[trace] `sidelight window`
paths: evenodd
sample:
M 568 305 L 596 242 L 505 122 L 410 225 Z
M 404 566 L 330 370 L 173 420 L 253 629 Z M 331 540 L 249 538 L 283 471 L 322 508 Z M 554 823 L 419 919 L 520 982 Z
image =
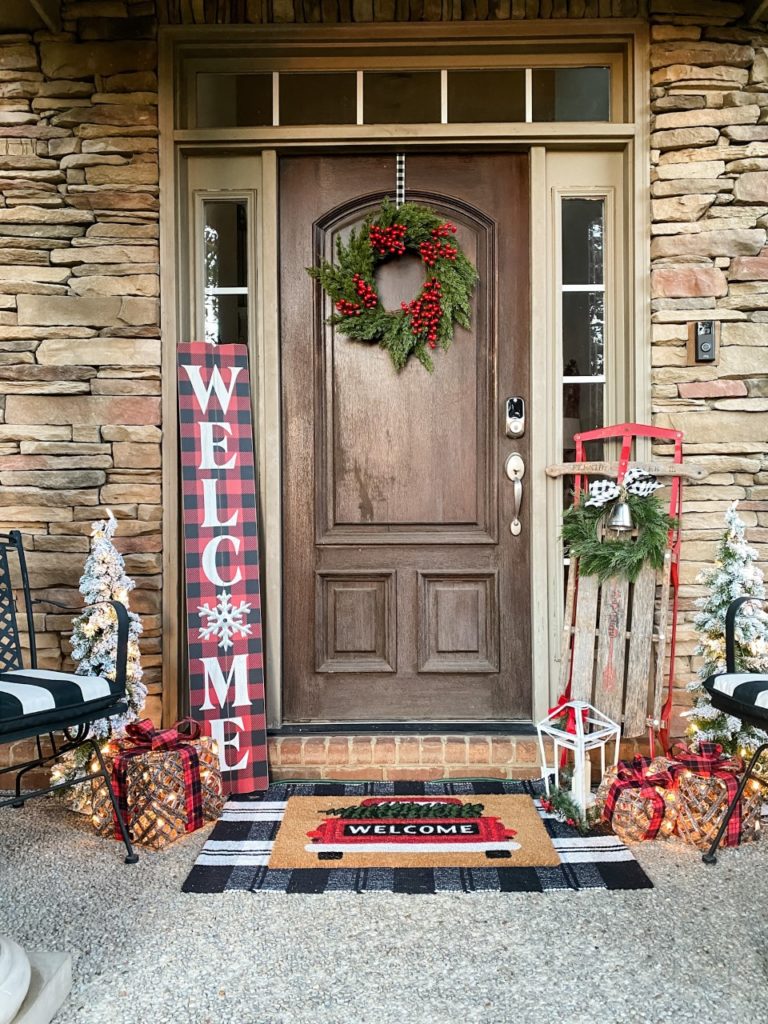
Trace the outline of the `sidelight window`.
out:
M 606 373 L 605 242 L 605 198 L 566 197 L 561 199 L 561 264 L 560 311 L 562 358 L 563 447 L 566 457 L 572 454 L 574 447 L 573 434 L 604 425 Z
M 248 343 L 248 311 L 249 297 L 247 251 L 247 203 L 239 200 L 206 200 L 202 202 L 203 220 L 202 240 L 203 302 L 203 328 L 205 340 L 212 344 L 233 343 Z

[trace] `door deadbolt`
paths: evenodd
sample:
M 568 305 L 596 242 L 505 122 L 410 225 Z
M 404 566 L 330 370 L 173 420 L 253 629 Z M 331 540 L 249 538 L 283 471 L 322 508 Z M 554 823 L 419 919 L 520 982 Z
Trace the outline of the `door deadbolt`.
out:
M 517 480 L 521 480 L 525 473 L 525 464 L 521 456 L 517 453 L 510 453 L 506 458 L 504 467 L 507 477 L 512 481 Z

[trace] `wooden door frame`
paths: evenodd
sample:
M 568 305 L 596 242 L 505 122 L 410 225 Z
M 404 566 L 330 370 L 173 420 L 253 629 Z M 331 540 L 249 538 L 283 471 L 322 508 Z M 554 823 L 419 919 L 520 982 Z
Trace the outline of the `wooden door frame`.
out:
M 336 151 L 382 145 L 421 149 L 448 144 L 476 152 L 486 149 L 527 149 L 530 156 L 530 213 L 533 224 L 546 223 L 550 200 L 546 179 L 547 149 L 612 149 L 625 153 L 625 202 L 631 241 L 627 254 L 628 296 L 634 303 L 627 318 L 627 329 L 635 340 L 650 337 L 649 196 L 648 25 L 642 21 L 519 23 L 493 25 L 494 38 L 508 34 L 594 38 L 595 33 L 629 41 L 632 58 L 631 86 L 632 122 L 584 125 L 525 124 L 512 126 L 466 125 L 403 126 L 397 137 L 374 126 L 353 126 L 355 130 L 294 131 L 289 139 L 283 129 L 178 130 L 174 125 L 177 48 L 184 41 L 232 37 L 232 27 L 165 29 L 160 31 L 160 238 L 163 354 L 163 480 L 165 484 L 163 530 L 163 717 L 169 723 L 179 714 L 182 564 L 179 557 L 178 450 L 176 425 L 175 347 L 183 321 L 184 286 L 179 287 L 179 273 L 186 258 L 177 237 L 185 212 L 184 162 L 191 154 L 261 153 L 259 284 L 259 338 L 252 354 L 260 360 L 259 389 L 254 399 L 259 448 L 270 484 L 262 513 L 266 526 L 265 648 L 269 726 L 281 726 L 282 660 L 280 454 L 281 450 L 277 225 L 277 153 L 297 148 Z M 533 531 L 531 546 L 532 608 L 548 608 L 548 615 L 532 615 L 533 721 L 543 716 L 556 693 L 559 625 L 562 608 L 553 598 L 551 580 L 559 572 L 560 551 L 552 549 L 547 530 Z M 531 301 L 530 343 L 531 389 L 551 409 L 556 393 L 547 361 L 552 341 L 551 254 L 545 233 L 533 230 L 530 251 Z M 560 457 L 557 433 L 550 417 L 530 418 L 531 460 L 527 479 L 540 481 L 529 506 L 533 521 L 545 523 L 554 489 L 544 483 L 544 466 Z M 436 26 L 340 26 L 349 38 L 426 39 Z M 635 416 L 650 417 L 650 359 L 644 360 L 645 349 L 636 343 L 632 387 Z M 440 33 L 457 40 L 480 35 L 480 25 L 439 25 Z M 246 29 L 236 35 L 284 38 L 286 30 Z M 318 31 L 291 27 L 291 39 L 316 36 Z

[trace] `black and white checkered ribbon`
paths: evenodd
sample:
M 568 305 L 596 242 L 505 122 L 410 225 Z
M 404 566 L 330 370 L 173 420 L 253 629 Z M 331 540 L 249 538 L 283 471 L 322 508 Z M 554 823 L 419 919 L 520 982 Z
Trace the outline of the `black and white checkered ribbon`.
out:
M 641 497 L 646 497 L 650 495 L 663 485 L 653 476 L 637 468 L 632 468 L 627 471 L 621 486 L 614 481 L 605 479 L 592 482 L 589 486 L 589 498 L 585 502 L 586 506 L 600 507 L 620 497 L 623 491 Z
M 405 201 L 405 153 L 399 153 L 396 157 L 396 207 L 400 208 Z

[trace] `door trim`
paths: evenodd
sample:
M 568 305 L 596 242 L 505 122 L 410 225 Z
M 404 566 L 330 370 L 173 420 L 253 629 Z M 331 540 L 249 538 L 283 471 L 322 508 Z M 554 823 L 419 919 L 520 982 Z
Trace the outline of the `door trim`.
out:
M 183 323 L 185 254 L 176 234 L 185 214 L 184 164 L 193 153 L 261 152 L 263 164 L 259 210 L 261 245 L 259 252 L 259 350 L 258 397 L 259 448 L 271 483 L 272 519 L 280 524 L 280 409 L 277 220 L 277 149 L 296 146 L 324 151 L 381 145 L 385 136 L 388 146 L 421 147 L 450 144 L 472 150 L 529 149 L 531 174 L 530 207 L 533 223 L 541 223 L 547 207 L 545 175 L 547 148 L 614 148 L 626 153 L 625 206 L 630 227 L 625 281 L 633 301 L 625 326 L 638 343 L 634 347 L 634 417 L 650 420 L 650 357 L 643 343 L 650 333 L 649 129 L 648 68 L 649 29 L 646 22 L 612 19 L 608 21 L 551 21 L 492 25 L 495 38 L 507 33 L 567 39 L 595 37 L 625 41 L 632 61 L 627 108 L 634 118 L 626 123 L 554 126 L 525 124 L 511 131 L 481 124 L 456 132 L 455 126 L 403 127 L 400 136 L 369 131 L 365 137 L 345 138 L 343 133 L 313 131 L 300 138 L 257 137 L 247 129 L 188 133 L 174 130 L 175 76 L 178 44 L 205 41 L 218 27 L 164 28 L 159 31 L 160 225 L 163 362 L 162 366 L 163 452 L 163 720 L 175 721 L 184 702 L 178 686 L 183 619 L 180 592 L 177 413 L 175 387 L 175 346 Z M 559 644 L 554 642 L 563 606 L 551 600 L 552 553 L 548 548 L 548 531 L 534 531 L 531 540 L 532 607 L 549 608 L 548 615 L 532 615 L 533 720 L 542 717 L 557 693 Z M 280 534 L 269 533 L 263 554 L 266 580 L 265 652 L 269 727 L 280 728 L 282 664 L 281 583 L 282 548 Z M 546 367 L 549 307 L 546 240 L 541 231 L 531 233 L 531 389 L 550 405 L 556 396 Z M 333 26 L 351 38 L 413 39 L 422 42 L 436 31 L 453 40 L 480 37 L 482 26 L 463 23 L 457 25 Z M 544 416 L 531 425 L 531 479 L 540 479 L 556 440 L 553 424 Z M 539 522 L 546 522 L 547 492 L 543 485 L 534 491 L 529 513 Z M 295 40 L 311 31 L 290 25 L 289 36 Z

